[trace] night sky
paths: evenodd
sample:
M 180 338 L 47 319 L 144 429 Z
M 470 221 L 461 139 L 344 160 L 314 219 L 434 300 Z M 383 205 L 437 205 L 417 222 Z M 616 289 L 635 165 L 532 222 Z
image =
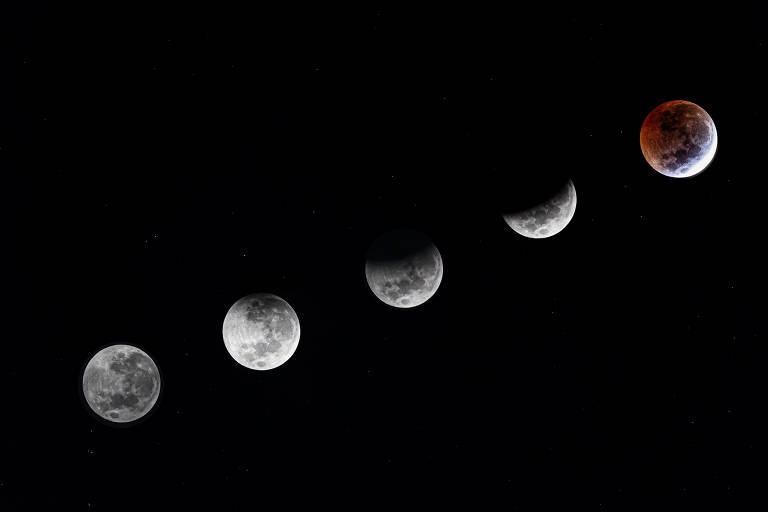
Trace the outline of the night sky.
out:
M 344 8 L 291 6 L 273 11 L 254 2 L 49 4 L 11 0 L 0 5 L 0 189 L 2 335 L 0 451 L 0 506 L 5 510 L 244 509 L 357 510 L 761 510 L 765 503 L 768 368 L 765 253 L 768 24 L 763 11 L 711 9 L 711 16 L 635 5 L 625 12 L 543 6 L 538 12 L 471 8 Z M 150 353 L 162 372 L 162 395 L 150 416 L 126 429 L 96 419 L 82 398 L 82 371 L 94 351 L 118 343 L 134 344 Z M 422 306 L 401 310 L 383 304 L 369 291 L 364 271 L 366 253 L 374 239 L 393 229 L 415 229 L 429 236 L 442 254 L 445 276 L 436 294 Z M 689 100 L 705 108 L 718 127 L 719 147 L 712 165 L 692 179 L 671 179 L 650 168 L 639 149 L 639 130 L 650 109 L 673 98 Z M 227 353 L 222 338 L 223 317 L 238 298 L 257 291 L 278 294 L 297 311 L 302 338 L 291 360 L 271 371 L 248 371 Z M 500 214 L 563 178 L 572 178 L 579 198 L 574 218 L 560 234 L 539 241 L 513 233 Z

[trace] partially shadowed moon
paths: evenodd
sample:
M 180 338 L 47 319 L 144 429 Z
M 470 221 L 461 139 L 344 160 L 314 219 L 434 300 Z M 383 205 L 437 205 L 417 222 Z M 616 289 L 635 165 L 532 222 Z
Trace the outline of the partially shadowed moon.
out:
M 641 128 L 640 143 L 643 155 L 652 168 L 664 175 L 677 178 L 694 176 L 704 170 L 712 161 L 716 151 L 718 138 L 714 122 L 707 112 L 696 104 L 681 100 L 672 100 L 659 105 L 648 114 Z
M 122 423 L 131 422 L 144 416 L 151 410 L 158 398 L 161 384 L 158 368 L 149 356 L 138 348 L 127 345 L 113 345 L 102 350 L 93 356 L 86 367 L 83 376 L 83 392 L 87 403 L 98 416 L 112 422 Z
M 229 310 L 223 323 L 223 337 L 227 351 L 237 362 L 250 369 L 266 370 L 278 367 L 287 361 L 293 354 L 297 348 L 300 336 L 300 326 L 297 314 L 287 302 L 276 295 L 265 293 L 257 293 L 241 298 Z
M 515 232 L 530 238 L 546 238 L 557 234 L 565 228 L 574 215 L 577 201 L 575 187 L 573 181 L 569 180 L 556 194 L 547 200 L 533 207 L 520 211 L 504 214 L 503 217 L 506 222 Z
M 422 304 L 434 295 L 441 282 L 443 274 L 443 264 L 441 256 L 437 248 L 428 237 L 416 231 L 410 230 L 398 230 L 386 234 L 375 240 L 367 254 L 365 269 L 366 278 L 370 288 L 377 297 L 386 304 L 400 308 L 410 308 Z

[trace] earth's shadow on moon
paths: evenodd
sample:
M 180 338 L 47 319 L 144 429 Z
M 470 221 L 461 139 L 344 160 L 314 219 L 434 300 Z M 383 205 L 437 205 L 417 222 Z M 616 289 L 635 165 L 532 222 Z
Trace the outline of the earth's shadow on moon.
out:
M 718 153 L 720 145 L 720 140 L 718 138 L 711 160 L 702 170 L 690 175 L 675 176 L 674 179 L 681 182 L 694 178 L 699 177 L 705 173 L 712 167 L 714 163 Z M 668 181 L 669 176 L 657 171 L 652 174 L 658 175 L 658 178 L 662 178 L 664 181 Z M 647 161 L 643 156 L 642 161 L 647 165 L 649 165 Z M 642 152 L 641 155 L 642 158 Z
M 222 333 L 225 349 L 231 358 L 241 366 L 250 370 L 267 371 L 281 367 L 291 359 L 298 349 L 301 331 L 301 322 L 298 314 L 291 304 L 281 296 L 271 292 L 255 292 L 246 294 L 239 299 L 226 311 L 222 328 Z M 261 341 L 254 341 L 254 333 L 246 333 L 247 338 L 242 338 L 242 333 L 238 334 L 236 324 L 241 322 L 251 326 L 252 322 L 264 322 L 272 325 L 275 319 L 280 319 L 284 314 L 288 317 L 291 324 L 292 339 L 286 341 L 291 345 L 290 352 L 282 351 L 282 345 L 286 340 L 277 338 L 284 336 L 280 328 L 270 327 L 264 329 L 258 326 L 260 333 L 265 339 Z M 245 356 L 243 352 L 238 352 L 236 346 L 245 343 L 255 347 L 261 343 L 270 344 L 279 341 L 277 351 L 268 350 L 261 355 L 255 355 L 257 360 L 253 366 Z M 270 360 L 266 353 L 277 354 L 278 359 Z M 255 309 L 260 317 L 255 320 L 250 318 Z M 258 300 L 258 306 L 253 305 Z M 295 330 L 292 328 L 295 320 Z
M 430 252 L 434 248 L 434 243 L 427 236 L 420 232 L 415 230 L 402 228 L 389 231 L 378 237 L 372 241 L 366 254 L 366 263 L 375 264 L 389 263 L 411 258 L 418 255 Z
M 648 103 L 643 110 L 645 113 L 638 116 L 638 124 L 640 127 L 640 153 L 642 162 L 653 169 L 663 178 L 667 178 L 671 177 L 682 182 L 701 175 L 711 168 L 717 157 L 721 142 L 715 121 L 711 114 L 709 109 L 704 109 L 701 104 L 700 100 L 665 100 L 659 97 L 656 101 Z M 714 147 L 711 155 L 702 156 L 700 160 L 709 156 L 710 159 L 704 168 L 692 174 L 682 175 L 670 175 L 655 168 L 650 162 L 645 154 L 646 150 L 643 144 L 643 131 L 646 127 L 649 118 L 656 110 L 665 105 L 677 102 L 682 102 L 693 106 L 707 117 L 715 134 Z
M 160 406 L 165 392 L 165 382 L 162 369 L 153 355 L 142 346 L 134 343 L 124 342 L 115 342 L 102 345 L 89 353 L 78 374 L 78 394 L 82 405 L 92 418 L 96 419 L 100 423 L 108 427 L 120 429 L 131 428 L 148 420 Z M 85 397 L 85 391 L 83 387 L 83 377 L 88 365 L 95 355 L 105 349 L 116 345 L 126 345 L 137 348 L 145 353 L 152 361 L 158 373 L 158 377 L 160 385 L 157 398 L 151 408 L 143 415 L 133 420 L 125 422 L 115 422 L 107 420 L 98 414 L 93 410 Z
M 440 258 L 441 267 L 444 267 L 444 257 L 431 238 L 421 231 L 408 227 L 395 227 L 370 237 L 367 250 L 364 254 L 363 267 L 363 283 L 369 294 L 378 304 L 383 303 L 394 310 L 417 310 L 417 307 L 399 307 L 384 300 L 375 293 L 368 281 L 368 270 L 380 266 L 386 266 L 394 262 L 416 258 L 430 256 L 436 251 Z M 427 300 L 417 306 L 421 307 L 430 302 L 435 293 Z
M 567 186 L 572 177 L 562 172 L 540 172 L 533 176 L 520 177 L 509 171 L 505 173 L 499 172 L 489 178 L 489 190 L 490 206 L 501 220 L 504 226 L 508 227 L 502 216 L 516 214 L 529 210 L 549 201 L 561 193 Z

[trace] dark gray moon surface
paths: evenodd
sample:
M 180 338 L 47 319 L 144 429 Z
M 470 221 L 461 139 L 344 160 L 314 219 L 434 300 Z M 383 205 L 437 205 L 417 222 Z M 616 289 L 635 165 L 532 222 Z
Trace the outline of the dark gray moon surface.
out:
M 424 303 L 435 294 L 442 280 L 443 274 L 443 260 L 437 248 L 430 239 L 421 233 L 411 230 L 398 230 L 386 234 L 375 240 L 367 254 L 365 269 L 366 280 L 373 293 L 384 303 L 399 308 L 411 308 Z
M 718 137 L 714 122 L 707 112 L 696 104 L 682 100 L 674 100 L 663 103 L 652 110 L 645 119 L 641 128 L 640 137 L 641 150 L 646 160 L 653 169 L 669 177 L 691 177 L 703 171 L 713 160 L 717 147 Z
M 147 354 L 138 348 L 128 345 L 113 345 L 98 352 L 91 359 L 85 369 L 82 383 L 85 400 L 90 407 L 98 416 L 112 422 L 121 423 L 131 422 L 146 415 L 156 403 L 160 391 L 161 381 L 157 366 Z
M 575 187 L 573 181 L 569 180 L 562 188 L 549 199 L 531 208 L 516 212 L 506 213 L 502 216 L 507 224 L 516 232 L 528 238 L 545 238 L 553 236 L 563 230 L 571 220 L 575 212 L 577 201 Z
M 240 364 L 250 369 L 265 370 L 276 368 L 286 362 L 297 349 L 300 336 L 300 326 L 298 316 L 292 307 L 283 299 L 275 295 L 267 293 L 257 293 L 241 298 L 231 307 L 226 315 L 223 326 L 223 337 L 227 351 Z

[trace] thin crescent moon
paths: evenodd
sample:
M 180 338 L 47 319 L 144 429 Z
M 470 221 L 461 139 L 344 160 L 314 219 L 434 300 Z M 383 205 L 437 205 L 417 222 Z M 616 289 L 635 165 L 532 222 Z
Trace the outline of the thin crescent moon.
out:
M 712 121 L 711 126 L 713 133 L 713 140 L 709 150 L 705 156 L 685 175 L 670 175 L 671 177 L 682 178 L 690 178 L 699 174 L 707 168 L 714 158 L 717 149 L 718 141 L 718 136 L 715 124 Z

